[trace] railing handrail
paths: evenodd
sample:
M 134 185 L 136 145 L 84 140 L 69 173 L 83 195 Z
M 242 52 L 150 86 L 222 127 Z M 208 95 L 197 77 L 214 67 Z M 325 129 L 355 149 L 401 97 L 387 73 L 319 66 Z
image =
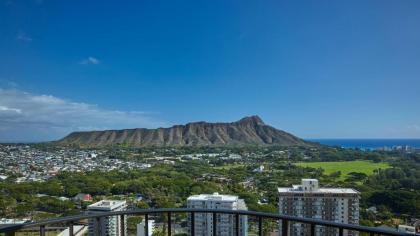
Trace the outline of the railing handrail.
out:
M 350 224 L 340 223 L 318 219 L 306 218 L 262 212 L 239 210 L 208 209 L 184 208 L 161 208 L 159 209 L 143 209 L 123 211 L 119 211 L 100 213 L 92 213 L 80 215 L 63 217 L 21 224 L 18 224 L 0 227 L 0 233 L 15 231 L 22 229 L 53 224 L 74 222 L 82 220 L 89 219 L 113 216 L 128 215 L 143 215 L 148 214 L 171 213 L 205 213 L 228 214 L 236 214 L 243 215 L 289 221 L 330 227 L 356 231 L 387 235 L 413 235 L 408 233 L 393 231 L 372 227 Z

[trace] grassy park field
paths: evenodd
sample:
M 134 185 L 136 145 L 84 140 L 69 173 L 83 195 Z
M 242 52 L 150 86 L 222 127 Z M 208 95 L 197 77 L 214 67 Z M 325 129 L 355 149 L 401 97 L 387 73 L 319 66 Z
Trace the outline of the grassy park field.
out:
M 331 162 L 303 162 L 295 163 L 296 165 L 304 167 L 319 168 L 324 169 L 324 173 L 328 175 L 334 172 L 340 171 L 341 173 L 340 180 L 343 180 L 347 177 L 349 173 L 354 172 L 365 173 L 363 174 L 369 175 L 373 174 L 374 170 L 379 169 L 385 169 L 391 166 L 387 163 L 381 162 L 377 163 L 369 161 L 357 160 L 359 161 L 353 161 Z

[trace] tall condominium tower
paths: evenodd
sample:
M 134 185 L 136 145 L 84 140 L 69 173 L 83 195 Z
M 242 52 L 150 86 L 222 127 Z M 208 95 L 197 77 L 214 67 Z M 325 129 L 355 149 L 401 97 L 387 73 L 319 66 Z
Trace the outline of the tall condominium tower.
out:
M 101 217 L 99 221 L 95 219 L 89 219 L 89 236 L 94 236 L 98 235 L 97 228 L 99 223 L 100 236 L 118 236 L 122 235 L 120 231 L 124 230 L 124 235 L 127 235 L 127 230 L 126 219 L 122 223 L 119 216 L 112 216 L 108 217 Z M 121 211 L 125 210 L 127 206 L 126 201 L 107 200 L 103 200 L 96 203 L 92 204 L 87 207 L 88 213 L 90 214 L 113 211 Z
M 203 194 L 190 196 L 187 200 L 188 208 L 209 209 L 241 210 L 247 210 L 246 204 L 243 199 L 239 199 L 237 196 L 227 195 L 221 195 L 217 193 L 212 194 Z M 195 221 L 194 225 L 195 231 L 195 235 L 206 236 L 213 236 L 213 221 L 212 214 L 200 213 L 195 213 Z M 236 235 L 235 222 L 235 216 L 231 214 L 217 214 L 216 235 L 231 236 Z M 247 235 L 247 216 L 240 216 L 240 230 L 239 235 L 243 236 Z M 188 223 L 191 224 L 191 218 Z M 191 235 L 191 232 L 188 233 Z
M 355 224 L 359 224 L 359 203 L 360 193 L 354 189 L 342 188 L 320 188 L 317 179 L 302 179 L 301 185 L 294 185 L 290 188 L 278 188 L 279 196 L 279 213 L 283 215 L 288 215 L 292 216 L 309 218 L 326 220 L 340 223 Z M 289 226 L 289 231 L 292 236 L 310 235 L 310 228 L 308 224 L 294 223 Z M 316 235 L 325 235 L 327 236 L 338 235 L 338 230 L 321 226 L 316 226 Z M 344 235 L 356 235 L 359 233 L 352 231 L 344 230 Z

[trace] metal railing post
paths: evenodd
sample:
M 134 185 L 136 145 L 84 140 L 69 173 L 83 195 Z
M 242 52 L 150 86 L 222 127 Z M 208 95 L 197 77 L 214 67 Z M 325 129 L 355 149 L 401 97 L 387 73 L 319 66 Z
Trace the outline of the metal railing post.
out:
M 190 235 L 193 236 L 195 235 L 195 213 L 193 212 L 191 212 L 191 219 L 190 223 L 191 225 L 190 229 L 191 233 Z
M 311 236 L 315 236 L 315 224 L 310 224 L 310 234 Z
M 235 215 L 235 222 L 236 236 L 239 236 L 240 234 L 240 216 L 237 212 Z
M 121 236 L 125 236 L 125 216 L 126 215 L 122 214 L 120 216 L 120 234 Z
M 148 214 L 145 214 L 145 221 L 144 219 L 145 224 L 144 227 L 145 231 L 145 235 L 148 236 L 149 234 L 149 229 L 148 225 L 149 227 L 148 220 Z
M 41 225 L 39 230 L 40 236 L 45 236 L 45 225 Z
M 74 228 L 73 225 L 74 227 L 74 222 L 70 222 L 69 231 L 69 236 L 74 236 Z
M 168 236 L 171 236 L 171 212 L 166 213 L 168 214 Z
M 343 236 L 344 234 L 343 229 L 341 226 L 339 229 L 339 236 Z
M 213 236 L 216 236 L 217 235 L 216 230 L 217 232 L 217 216 L 216 212 L 213 212 L 213 218 L 212 216 L 213 222 Z
M 101 222 L 99 217 L 97 217 L 96 220 L 96 226 L 95 230 L 96 236 L 102 235 L 101 234 Z
M 283 219 L 282 222 L 282 236 L 288 236 L 288 224 L 289 224 L 288 220 Z
M 260 215 L 258 218 L 258 235 L 261 236 L 263 235 L 262 219 L 262 218 Z

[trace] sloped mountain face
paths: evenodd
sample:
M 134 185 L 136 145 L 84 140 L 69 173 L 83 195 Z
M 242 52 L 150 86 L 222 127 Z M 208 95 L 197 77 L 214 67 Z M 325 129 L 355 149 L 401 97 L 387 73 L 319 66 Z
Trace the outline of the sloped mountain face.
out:
M 221 146 L 266 145 L 297 146 L 308 145 L 310 144 L 286 132 L 274 128 L 266 124 L 257 116 L 246 117 L 236 122 L 228 123 L 215 123 L 199 122 L 189 123 L 185 125 L 177 125 L 167 128 L 148 129 L 144 128 L 117 130 L 75 132 L 56 142 L 61 145 L 75 145 L 92 147 L 123 144 L 127 145 L 140 147 L 145 146 Z

